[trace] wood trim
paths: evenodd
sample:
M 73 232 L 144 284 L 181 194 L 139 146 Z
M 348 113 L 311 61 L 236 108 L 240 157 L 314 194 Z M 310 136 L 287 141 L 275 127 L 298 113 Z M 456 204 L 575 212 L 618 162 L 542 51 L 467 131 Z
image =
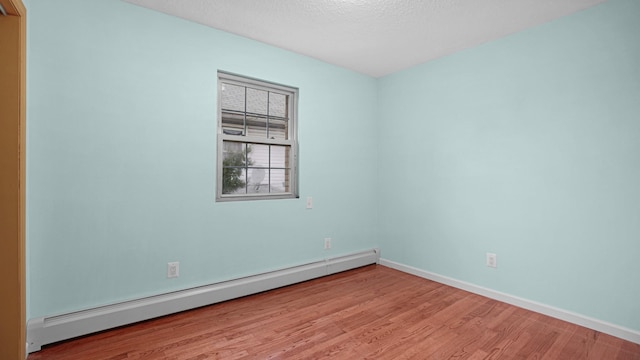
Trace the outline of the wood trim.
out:
M 21 0 L 0 0 L 0 6 L 1 4 L 9 16 L 19 16 L 21 17 L 26 16 L 26 10 Z
M 0 174 L 0 240 L 0 271 L 3 275 L 0 281 L 3 291 L 0 303 L 0 359 L 25 359 L 26 296 L 25 261 L 25 152 L 26 135 L 25 131 L 26 97 L 26 10 L 21 0 L 0 0 L 8 16 L 0 16 L 0 48 L 3 54 L 0 58 L 0 76 L 3 80 L 3 85 L 0 89 L 0 166 L 3 170 Z

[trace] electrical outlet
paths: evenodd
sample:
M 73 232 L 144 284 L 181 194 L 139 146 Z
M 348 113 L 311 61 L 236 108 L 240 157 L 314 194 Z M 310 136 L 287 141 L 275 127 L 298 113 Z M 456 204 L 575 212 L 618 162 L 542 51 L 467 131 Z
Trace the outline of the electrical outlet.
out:
M 312 209 L 313 207 L 313 201 L 312 197 L 307 197 L 306 202 L 306 209 Z
M 171 262 L 167 263 L 167 278 L 175 278 L 179 276 L 179 262 Z
M 331 248 L 331 238 L 325 238 L 324 241 L 324 249 L 327 250 Z
M 498 267 L 497 266 L 497 255 L 493 253 L 486 253 L 486 266 L 494 268 Z

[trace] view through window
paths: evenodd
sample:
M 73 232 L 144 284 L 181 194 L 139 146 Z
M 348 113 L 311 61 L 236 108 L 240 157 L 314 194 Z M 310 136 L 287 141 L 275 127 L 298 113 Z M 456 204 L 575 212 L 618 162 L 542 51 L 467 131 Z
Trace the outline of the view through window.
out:
M 297 99 L 298 89 L 231 74 L 218 72 L 218 180 L 216 197 L 218 201 L 278 198 L 289 198 L 297 196 L 297 136 L 296 131 Z

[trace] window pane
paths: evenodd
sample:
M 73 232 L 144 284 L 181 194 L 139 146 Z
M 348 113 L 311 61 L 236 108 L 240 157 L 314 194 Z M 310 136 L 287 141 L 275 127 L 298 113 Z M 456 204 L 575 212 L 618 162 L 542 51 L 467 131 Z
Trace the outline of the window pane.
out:
M 242 194 L 246 193 L 246 173 L 245 168 L 233 167 L 223 167 L 223 179 L 222 194 Z
M 248 168 L 248 180 L 247 193 L 269 193 L 269 186 L 268 169 L 262 168 Z
M 221 109 L 224 110 L 245 111 L 245 87 L 224 83 L 223 83 L 221 87 Z
M 271 151 L 270 168 L 289 168 L 289 154 L 290 148 L 287 146 L 283 146 L 271 145 Z
M 244 167 L 245 155 L 246 144 L 241 142 L 223 141 L 223 166 L 239 166 Z
M 266 128 L 267 124 L 266 117 L 247 116 L 247 136 L 253 136 L 255 137 L 266 138 L 267 134 Z
M 269 139 L 288 139 L 288 122 L 286 119 L 276 118 L 269 118 Z
M 258 167 L 265 168 L 269 168 L 269 145 L 254 144 L 250 144 L 248 147 L 248 157 L 249 159 L 248 166 L 257 168 Z
M 246 158 L 245 153 L 246 145 L 238 142 L 229 142 L 225 141 L 223 144 L 223 164 L 222 175 L 223 179 L 222 194 L 243 193 L 247 192 L 245 188 L 246 184 L 245 160 Z
M 227 112 L 223 111 L 222 114 L 222 121 L 223 133 L 229 135 L 244 135 L 244 116 L 243 114 Z
M 259 90 L 251 88 L 247 88 L 246 98 L 247 106 L 247 112 L 250 113 L 266 115 L 267 114 L 267 110 L 268 92 L 263 90 Z
M 287 174 L 289 170 L 281 169 L 270 169 L 270 193 L 280 193 L 289 192 L 289 183 Z
M 287 97 L 286 95 L 270 92 L 269 95 L 269 114 L 270 116 L 283 118 L 287 117 Z
M 269 93 L 269 132 L 268 137 L 271 139 L 288 139 L 288 133 L 287 104 L 288 96 L 276 93 Z

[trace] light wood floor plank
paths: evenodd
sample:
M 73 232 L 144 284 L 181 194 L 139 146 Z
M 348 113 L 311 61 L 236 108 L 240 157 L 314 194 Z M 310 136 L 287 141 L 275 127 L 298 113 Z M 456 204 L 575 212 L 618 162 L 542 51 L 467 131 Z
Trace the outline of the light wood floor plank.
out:
M 373 265 L 319 279 L 112 330 L 44 347 L 42 351 L 30 355 L 28 360 L 131 360 L 278 359 L 516 359 L 640 359 L 640 345 L 549 317 L 378 265 Z

